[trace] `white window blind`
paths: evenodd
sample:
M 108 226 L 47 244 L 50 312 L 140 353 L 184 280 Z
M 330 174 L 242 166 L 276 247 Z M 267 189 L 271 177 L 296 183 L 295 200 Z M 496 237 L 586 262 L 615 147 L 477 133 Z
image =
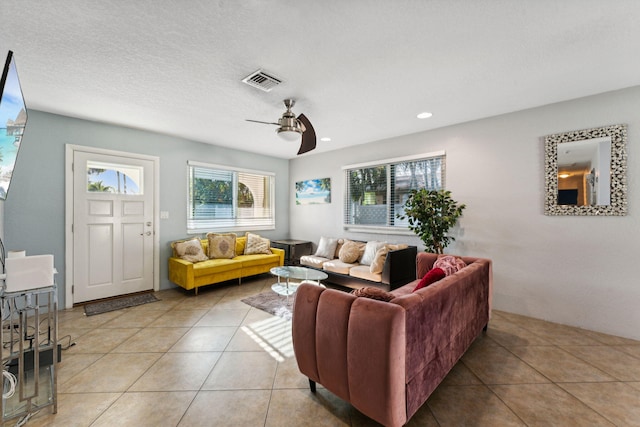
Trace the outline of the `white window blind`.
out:
M 407 228 L 407 220 L 402 221 L 397 218 L 397 214 L 404 214 L 403 207 L 412 189 L 424 188 L 437 190 L 445 187 L 445 152 L 437 152 L 408 158 L 390 159 L 365 164 L 345 166 L 345 181 L 346 185 L 344 203 L 344 223 L 347 228 L 351 226 L 365 227 L 394 227 Z
M 273 173 L 242 170 L 234 170 L 223 166 L 189 162 L 188 166 L 189 174 L 187 229 L 191 232 L 230 230 L 236 231 L 245 230 L 271 229 L 275 228 L 274 190 L 275 182 L 275 177 Z

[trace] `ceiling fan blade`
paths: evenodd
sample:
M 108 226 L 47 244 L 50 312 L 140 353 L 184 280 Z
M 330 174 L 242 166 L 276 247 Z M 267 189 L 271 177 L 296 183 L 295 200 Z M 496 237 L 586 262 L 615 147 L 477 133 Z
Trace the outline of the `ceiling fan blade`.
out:
M 269 122 L 254 120 L 248 119 L 244 119 L 247 121 L 257 123 L 264 124 L 268 124 L 275 125 L 279 126 L 279 123 Z
M 302 142 L 299 150 L 298 155 L 311 151 L 316 148 L 316 136 L 314 128 L 304 114 L 300 114 L 297 119 L 305 126 L 305 130 L 302 135 Z

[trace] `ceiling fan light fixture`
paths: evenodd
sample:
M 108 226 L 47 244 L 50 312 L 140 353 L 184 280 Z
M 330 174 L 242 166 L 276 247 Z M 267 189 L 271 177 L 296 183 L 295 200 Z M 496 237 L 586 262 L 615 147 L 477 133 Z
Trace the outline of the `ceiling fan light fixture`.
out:
M 300 142 L 300 147 L 297 154 L 304 154 L 316 148 L 316 133 L 311 123 L 304 114 L 300 114 L 297 118 L 291 110 L 296 101 L 292 99 L 285 99 L 284 102 L 286 109 L 282 116 L 277 123 L 260 121 L 247 119 L 247 121 L 278 126 L 276 130 L 277 134 L 284 140 L 291 142 Z
M 285 127 L 281 127 L 277 129 L 277 131 L 278 135 L 283 139 L 287 141 L 298 141 L 300 138 L 302 133 L 300 129 L 301 128 Z

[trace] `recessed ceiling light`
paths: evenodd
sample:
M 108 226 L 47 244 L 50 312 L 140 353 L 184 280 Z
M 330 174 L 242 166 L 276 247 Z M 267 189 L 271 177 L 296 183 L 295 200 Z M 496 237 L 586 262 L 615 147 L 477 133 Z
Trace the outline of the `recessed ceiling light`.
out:
M 331 140 L 331 138 L 327 137 L 322 137 L 320 140 L 324 142 L 330 142 Z
M 422 119 L 428 118 L 432 117 L 433 114 L 429 112 L 422 112 L 417 115 L 417 118 Z

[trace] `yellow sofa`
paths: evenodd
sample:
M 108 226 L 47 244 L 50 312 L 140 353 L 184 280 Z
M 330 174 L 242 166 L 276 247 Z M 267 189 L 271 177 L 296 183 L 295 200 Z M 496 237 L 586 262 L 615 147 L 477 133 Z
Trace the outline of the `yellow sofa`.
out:
M 209 259 L 205 261 L 194 263 L 177 257 L 175 246 L 176 242 L 171 243 L 174 255 L 168 259 L 169 280 L 187 290 L 195 289 L 196 296 L 199 287 L 234 279 L 238 279 L 241 284 L 241 278 L 269 272 L 271 268 L 284 265 L 284 250 L 271 247 L 271 254 L 260 254 L 244 255 L 246 236 L 236 237 L 235 257 L 231 259 Z M 208 239 L 201 239 L 201 244 L 205 253 L 207 253 Z

